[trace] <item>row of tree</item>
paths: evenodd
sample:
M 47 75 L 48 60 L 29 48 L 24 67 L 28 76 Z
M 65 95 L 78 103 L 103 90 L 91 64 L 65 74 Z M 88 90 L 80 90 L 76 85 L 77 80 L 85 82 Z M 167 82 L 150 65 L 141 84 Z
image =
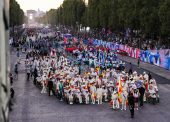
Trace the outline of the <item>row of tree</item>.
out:
M 10 0 L 10 14 L 9 12 L 10 16 L 10 27 L 13 27 L 14 26 L 23 24 L 25 19 L 24 11 L 20 8 L 20 5 L 15 1 L 17 0 Z
M 83 15 L 85 11 L 85 4 L 83 0 L 64 0 L 62 5 L 57 9 L 52 9 L 48 11 L 44 17 L 40 18 L 39 17 L 39 22 L 48 23 L 54 25 L 58 24 L 69 25 L 75 26 L 77 21 L 78 22 L 80 23 Z
M 63 4 L 57 9 L 54 9 L 47 12 L 47 14 L 40 20 L 45 20 L 44 23 L 49 23 L 55 25 L 61 24 L 71 26 L 69 25 L 76 26 L 78 22 L 79 23 L 83 24 L 85 26 L 89 26 L 92 28 L 109 28 L 113 30 L 114 31 L 121 31 L 130 28 L 134 30 L 141 30 L 143 33 L 148 34 L 153 34 L 161 36 L 170 36 L 170 0 L 88 0 L 88 4 L 86 7 L 84 0 L 64 0 Z

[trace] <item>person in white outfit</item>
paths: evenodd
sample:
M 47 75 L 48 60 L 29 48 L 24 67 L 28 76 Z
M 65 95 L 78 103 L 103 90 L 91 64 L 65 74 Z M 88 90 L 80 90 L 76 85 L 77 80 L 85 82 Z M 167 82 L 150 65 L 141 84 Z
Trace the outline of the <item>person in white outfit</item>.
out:
M 73 104 L 73 95 L 71 91 L 69 93 L 69 104 Z
M 124 90 L 121 95 L 122 97 L 122 109 L 120 110 L 126 110 L 126 106 L 127 96 L 127 92 L 128 91 Z
M 147 75 L 146 72 L 143 72 L 143 76 L 146 81 L 150 80 L 149 79 L 148 73 Z
M 102 82 L 100 78 L 98 77 L 96 77 L 97 84 L 100 88 L 102 86 Z
M 102 95 L 103 92 L 101 91 L 103 91 L 101 87 L 97 88 L 97 98 L 98 104 L 102 104 L 103 93 Z
M 80 92 L 78 92 L 77 96 L 79 100 L 79 103 L 82 104 L 82 97 Z
M 117 108 L 118 109 L 119 109 L 119 105 L 118 96 L 117 92 L 114 91 L 112 94 L 113 107 L 112 105 L 113 109 Z
M 87 90 L 85 93 L 85 98 L 86 104 L 89 104 L 89 92 Z
M 93 85 L 90 87 L 91 95 L 92 104 L 95 104 L 96 100 L 95 98 L 96 92 L 96 87 L 97 86 Z
M 47 76 L 44 75 L 42 79 L 42 89 L 41 93 L 47 93 L 46 84 Z

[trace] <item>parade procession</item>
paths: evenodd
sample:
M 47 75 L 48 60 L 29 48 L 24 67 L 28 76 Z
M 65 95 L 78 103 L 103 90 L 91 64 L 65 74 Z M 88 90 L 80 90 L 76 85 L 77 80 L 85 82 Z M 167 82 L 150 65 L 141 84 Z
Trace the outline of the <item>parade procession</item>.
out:
M 131 113 L 132 119 L 134 115 L 134 110 L 139 110 L 139 107 L 142 107 L 145 103 L 149 103 L 154 104 L 159 103 L 159 94 L 156 80 L 149 74 L 145 72 L 141 74 L 133 70 L 131 63 L 130 64 L 131 68 L 127 71 L 126 63 L 118 58 L 118 52 L 117 48 L 111 49 L 102 44 L 100 45 L 95 45 L 89 38 L 89 41 L 85 43 L 83 42 L 84 38 L 77 38 L 72 36 L 67 37 L 68 34 L 61 34 L 61 32 L 55 32 L 51 29 L 44 29 L 42 28 L 38 30 L 32 29 L 25 29 L 24 33 L 28 37 L 23 36 L 26 41 L 22 45 L 21 53 L 18 51 L 18 58 L 17 65 L 19 65 L 21 61 L 19 54 L 20 53 L 26 54 L 25 64 L 25 68 L 27 79 L 27 81 L 33 81 L 36 87 L 40 89 L 40 94 L 45 94 L 49 96 L 54 96 L 60 101 L 70 105 L 75 104 L 86 104 L 90 105 L 99 104 L 108 104 L 108 107 L 115 110 L 125 110 L 130 109 Z
M 0 55 L 0 122 L 133 122 L 169 122 L 170 118 L 170 22 L 170 0 L 3 0 L 0 3 L 2 10 L 0 15 L 2 22 L 0 22 L 1 26 Z

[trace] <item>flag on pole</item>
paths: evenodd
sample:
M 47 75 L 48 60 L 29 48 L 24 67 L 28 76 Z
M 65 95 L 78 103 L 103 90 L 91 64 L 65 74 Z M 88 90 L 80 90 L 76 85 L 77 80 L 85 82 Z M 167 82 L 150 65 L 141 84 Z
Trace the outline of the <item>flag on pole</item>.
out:
M 121 95 L 123 91 L 122 85 L 121 76 L 119 76 L 118 79 L 117 83 L 118 81 L 118 98 L 120 104 L 122 101 Z

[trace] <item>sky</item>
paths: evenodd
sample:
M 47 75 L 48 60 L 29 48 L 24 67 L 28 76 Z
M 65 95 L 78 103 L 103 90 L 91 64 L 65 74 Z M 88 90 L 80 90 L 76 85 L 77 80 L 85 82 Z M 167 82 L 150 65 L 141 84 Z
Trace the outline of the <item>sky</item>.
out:
M 38 9 L 45 12 L 51 9 L 56 9 L 62 4 L 64 0 L 16 0 L 20 5 L 21 9 L 25 10 L 23 11 L 26 12 L 26 10 L 30 10 L 30 9 L 34 10 L 38 10 Z

